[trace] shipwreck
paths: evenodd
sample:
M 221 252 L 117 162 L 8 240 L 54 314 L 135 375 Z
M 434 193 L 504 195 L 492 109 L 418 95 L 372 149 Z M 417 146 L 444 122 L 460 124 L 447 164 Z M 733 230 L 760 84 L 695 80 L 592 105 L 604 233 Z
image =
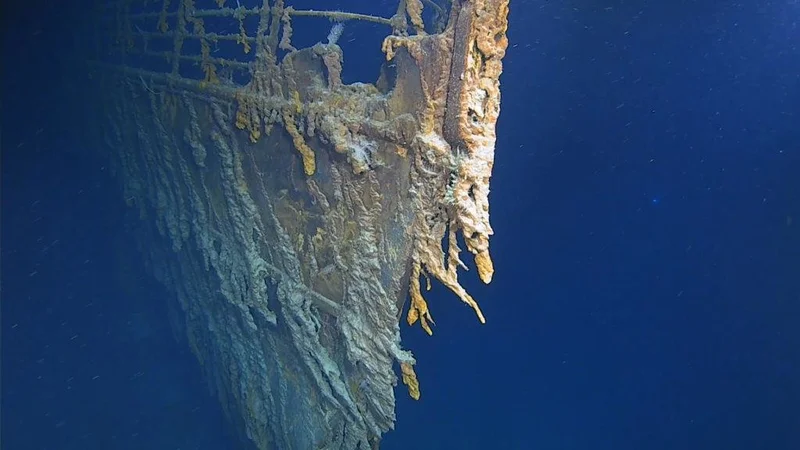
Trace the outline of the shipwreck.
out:
M 171 318 L 176 334 L 190 346 L 229 419 L 257 449 L 374 449 L 395 421 L 395 388 L 400 380 L 411 397 L 419 399 L 424 382 L 415 375 L 413 354 L 401 346 L 400 328 L 403 321 L 432 333 L 433 316 L 423 294 L 430 283 L 441 283 L 485 321 L 478 303 L 460 284 L 458 274 L 470 265 L 487 284 L 494 272 L 490 251 L 489 192 L 500 103 L 500 77 L 507 40 L 508 0 L 402 0 L 384 16 L 296 7 L 283 0 L 206 0 L 121 0 L 97 3 L 94 35 L 86 37 L 92 53 L 88 71 L 92 120 L 92 136 L 120 182 L 126 200 L 139 219 L 134 234 L 147 267 L 171 292 Z M 386 59 L 371 82 L 344 83 L 341 75 L 347 59 L 338 40 L 350 23 L 366 21 L 386 31 L 380 47 Z M 314 45 L 297 48 L 294 40 L 304 32 L 303 20 L 325 21 L 327 35 Z

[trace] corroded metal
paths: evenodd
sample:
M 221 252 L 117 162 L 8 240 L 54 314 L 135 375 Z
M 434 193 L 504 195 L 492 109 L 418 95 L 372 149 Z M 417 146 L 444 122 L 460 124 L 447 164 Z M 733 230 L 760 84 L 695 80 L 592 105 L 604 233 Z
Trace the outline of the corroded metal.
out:
M 506 42 L 508 0 L 441 1 L 402 0 L 391 17 L 382 18 L 351 13 L 295 10 L 280 0 L 245 6 L 217 0 L 215 7 L 200 9 L 193 0 L 123 1 L 99 8 L 97 55 L 90 65 L 100 127 L 95 130 L 122 184 L 125 198 L 141 217 L 137 238 L 150 269 L 176 297 L 173 321 L 194 352 L 228 416 L 258 449 L 374 448 L 394 422 L 394 390 L 399 372 L 412 398 L 421 396 L 412 354 L 401 348 L 399 321 L 405 300 L 410 293 L 407 321 L 431 332 L 432 316 L 421 293 L 420 278 L 433 277 L 447 286 L 484 321 L 480 307 L 458 282 L 459 252 L 457 236 L 460 232 L 482 280 L 488 283 L 494 273 L 489 251 L 488 187 L 494 157 L 495 125 L 499 112 L 499 78 Z M 337 44 L 337 22 L 363 19 L 388 26 L 383 48 L 387 60 L 376 83 L 344 84 L 341 79 L 343 52 Z M 327 17 L 335 23 L 327 41 L 299 50 L 292 45 L 292 23 L 309 16 Z M 240 46 L 240 58 L 215 52 L 220 41 Z M 228 21 L 234 33 L 208 29 L 211 21 Z M 244 23 L 252 18 L 258 27 L 249 33 Z

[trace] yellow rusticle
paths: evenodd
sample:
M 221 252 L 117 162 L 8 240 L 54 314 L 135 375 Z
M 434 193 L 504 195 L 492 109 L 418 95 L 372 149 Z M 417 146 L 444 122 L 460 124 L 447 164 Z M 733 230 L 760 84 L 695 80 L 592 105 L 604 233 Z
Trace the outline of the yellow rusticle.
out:
M 435 323 L 428 309 L 427 303 L 424 299 L 421 293 L 420 280 L 421 268 L 419 263 L 415 263 L 412 269 L 412 273 L 410 279 L 410 293 L 411 301 L 407 317 L 407 321 L 409 325 L 414 325 L 419 320 L 423 329 L 430 335 L 432 335 L 432 330 L 428 322 Z M 430 289 L 430 283 L 428 280 L 428 289 Z
M 424 35 L 425 33 L 424 29 L 424 25 L 422 17 L 423 7 L 421 0 L 406 0 L 406 11 L 411 22 L 414 27 L 417 34 Z
M 413 367 L 410 363 L 404 362 L 400 362 L 403 383 L 407 386 L 409 394 L 414 400 L 419 400 L 420 396 L 419 382 L 415 373 Z
M 494 271 L 493 264 L 488 249 L 475 255 L 475 262 L 479 276 L 484 283 L 489 284 L 492 279 Z
M 251 143 L 256 143 L 261 135 L 261 126 L 262 120 L 257 107 L 244 95 L 238 95 L 236 96 L 238 104 L 236 115 L 235 125 L 239 130 L 248 130 Z
M 302 157 L 304 172 L 307 176 L 313 175 L 316 170 L 316 166 L 315 155 L 312 149 L 308 146 L 296 124 L 296 116 L 302 114 L 303 109 L 303 105 L 298 91 L 293 91 L 290 104 L 281 111 L 281 115 L 285 129 L 292 139 L 293 144 Z
M 294 145 L 297 150 L 301 155 L 305 174 L 309 176 L 313 175 L 316 170 L 316 165 L 314 152 L 306 143 L 296 125 L 294 115 L 288 112 L 284 112 L 283 117 L 284 126 L 291 137 Z

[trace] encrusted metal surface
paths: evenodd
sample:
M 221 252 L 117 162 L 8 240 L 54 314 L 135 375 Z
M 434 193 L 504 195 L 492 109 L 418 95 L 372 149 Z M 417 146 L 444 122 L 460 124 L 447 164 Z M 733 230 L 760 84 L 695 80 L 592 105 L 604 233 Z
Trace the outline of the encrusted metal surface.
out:
M 405 299 L 411 292 L 407 321 L 431 332 L 432 317 L 421 294 L 420 278 L 432 275 L 484 318 L 476 302 L 456 279 L 460 262 L 457 235 L 460 231 L 483 281 L 490 282 L 493 270 L 489 252 L 488 186 L 494 157 L 495 125 L 499 111 L 499 77 L 505 48 L 508 0 L 432 2 L 401 0 L 393 16 L 384 18 L 349 13 L 294 10 L 277 0 L 255 6 L 233 5 L 221 0 L 202 9 L 191 0 L 125 1 L 101 8 L 96 60 L 91 63 L 91 84 L 96 90 L 97 134 L 121 181 L 126 199 L 142 218 L 137 238 L 150 269 L 175 294 L 174 323 L 203 365 L 205 374 L 229 417 L 258 449 L 349 449 L 377 447 L 382 434 L 393 427 L 395 373 L 400 373 L 412 398 L 421 396 L 412 355 L 400 347 L 399 319 Z M 383 48 L 388 61 L 375 84 L 342 83 L 343 52 L 337 44 L 341 21 L 367 20 L 388 26 Z M 326 17 L 334 22 L 327 42 L 298 50 L 291 44 L 292 22 L 309 16 Z M 245 57 L 216 56 L 214 47 L 222 41 L 236 45 Z M 239 31 L 230 35 L 210 28 L 211 21 L 232 22 Z

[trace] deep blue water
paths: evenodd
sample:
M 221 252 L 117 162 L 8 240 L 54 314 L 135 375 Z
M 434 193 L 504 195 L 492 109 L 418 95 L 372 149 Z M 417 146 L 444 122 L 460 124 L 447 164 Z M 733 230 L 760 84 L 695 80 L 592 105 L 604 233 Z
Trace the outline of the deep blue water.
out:
M 471 271 L 461 277 L 488 317 L 485 326 L 445 288 L 435 284 L 428 301 L 437 320 L 434 337 L 403 325 L 404 344 L 417 355 L 422 399 L 416 403 L 398 389 L 398 426 L 384 438 L 384 449 L 743 449 L 800 449 L 800 37 L 800 4 L 796 1 L 512 1 L 492 195 L 494 281 L 483 287 Z M 2 449 L 241 449 L 187 349 L 173 339 L 167 319 L 166 294 L 143 270 L 132 242 L 124 239 L 126 208 L 102 161 L 88 157 L 72 105 L 79 100 L 62 81 L 69 66 L 59 34 L 82 22 L 74 8 L 34 5 L 4 14 L 2 120 Z M 374 43 L 344 29 L 345 80 L 373 72 L 381 57 Z M 388 11 L 386 1 L 369 6 L 333 1 L 329 8 Z

